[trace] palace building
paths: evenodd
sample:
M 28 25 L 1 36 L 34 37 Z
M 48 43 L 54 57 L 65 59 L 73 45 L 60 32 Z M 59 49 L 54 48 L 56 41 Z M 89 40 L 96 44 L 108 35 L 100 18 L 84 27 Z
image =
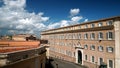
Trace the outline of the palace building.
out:
M 57 29 L 52 29 L 44 31 L 41 32 L 41 39 L 46 40 L 48 40 L 48 44 L 45 46 L 49 46 L 49 49 L 47 49 L 49 53 L 49 57 L 53 57 L 72 62 L 87 66 L 89 68 L 99 68 L 103 66 L 105 66 L 107 68 L 120 68 L 120 16 L 115 16 L 117 17 L 106 18 L 98 20 L 92 21 L 84 22 L 80 24 L 72 25 L 64 27 L 56 28 Z

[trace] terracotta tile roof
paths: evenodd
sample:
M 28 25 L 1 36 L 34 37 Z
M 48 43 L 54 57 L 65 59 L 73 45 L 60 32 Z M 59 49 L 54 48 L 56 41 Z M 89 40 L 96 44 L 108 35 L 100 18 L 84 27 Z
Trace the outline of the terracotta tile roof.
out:
M 35 48 L 39 47 L 40 43 L 39 41 L 0 41 L 0 53 L 4 53 L 9 52 L 22 50 Z

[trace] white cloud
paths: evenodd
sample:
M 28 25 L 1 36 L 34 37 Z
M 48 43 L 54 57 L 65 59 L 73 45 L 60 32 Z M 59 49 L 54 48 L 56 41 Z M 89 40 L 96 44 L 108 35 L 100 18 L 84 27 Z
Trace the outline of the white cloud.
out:
M 56 22 L 48 25 L 48 29 L 52 29 L 62 27 L 68 26 L 69 25 L 69 21 L 67 20 L 61 20 L 60 22 Z
M 62 20 L 60 23 L 60 27 L 68 26 L 69 24 L 70 23 L 66 20 Z
M 84 17 L 80 16 L 74 16 L 76 17 L 72 17 L 71 20 L 75 22 L 78 22 Z
M 84 22 L 87 22 L 89 20 L 87 19 L 86 18 Z
M 81 16 L 78 15 L 80 11 L 80 9 L 71 9 L 70 12 L 70 20 L 62 20 L 58 22 L 53 23 L 49 25 L 48 24 L 48 29 L 51 29 L 61 27 L 72 25 L 77 24 L 81 22 L 84 22 L 80 20 L 86 20 L 87 21 L 89 19 L 85 19 L 83 18 L 85 17 Z
M 27 0 L 3 0 L 5 5 L 8 6 L 10 7 L 8 8 L 20 8 L 23 7 L 21 8 L 25 7 L 26 1 Z
M 26 10 L 25 9 L 26 4 L 26 0 L 3 0 L 4 5 L 1 7 L 0 8 L 0 18 L 1 16 L 0 21 L 0 28 L 5 28 L 10 30 L 7 30 L 8 34 L 9 32 L 22 33 L 35 33 L 36 35 L 36 32 L 39 36 L 39 31 L 41 31 L 41 30 L 46 28 L 46 25 L 44 23 L 49 20 L 49 17 L 44 17 L 43 15 L 45 14 L 42 12 L 40 12 L 37 14 L 34 12 L 31 13 Z M 19 30 L 20 30 L 21 28 L 21 31 L 16 31 Z M 15 30 L 12 30 L 13 29 Z
M 48 29 L 52 29 L 56 28 L 60 26 L 60 23 L 59 22 L 57 23 L 58 22 L 54 23 L 48 25 Z
M 70 12 L 70 16 L 74 16 L 78 14 L 79 14 L 80 10 L 81 9 L 76 8 L 78 9 L 74 8 L 76 9 L 71 9 Z
M 44 17 L 44 13 L 42 12 L 40 12 L 37 14 L 34 12 L 31 13 L 26 10 L 25 9 L 26 5 L 27 7 L 26 2 L 26 0 L 2 0 L 4 4 L 4 6 L 3 4 L 1 8 L 0 6 L 0 29 L 3 28 L 6 30 L 3 32 L 8 33 L 33 33 L 39 35 L 40 31 L 47 29 L 51 29 L 55 28 L 62 27 L 78 23 L 82 20 L 84 20 L 84 17 L 82 16 L 78 16 L 78 15 L 80 11 L 81 10 L 77 8 L 75 9 L 71 9 L 70 12 L 70 20 L 64 20 L 64 19 L 57 22 L 52 22 L 51 24 L 47 25 L 46 25 L 45 21 L 46 23 L 49 19 L 49 17 Z M 86 22 L 89 19 L 85 19 Z M 1 31 L 2 33 L 2 30 Z

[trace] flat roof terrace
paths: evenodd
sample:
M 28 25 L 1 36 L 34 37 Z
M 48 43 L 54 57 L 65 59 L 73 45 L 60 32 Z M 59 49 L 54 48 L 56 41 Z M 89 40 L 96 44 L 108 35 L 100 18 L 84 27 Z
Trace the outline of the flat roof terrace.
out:
M 0 41 L 0 53 L 3 53 L 16 51 L 29 49 L 36 48 L 40 46 L 40 42 L 38 41 Z

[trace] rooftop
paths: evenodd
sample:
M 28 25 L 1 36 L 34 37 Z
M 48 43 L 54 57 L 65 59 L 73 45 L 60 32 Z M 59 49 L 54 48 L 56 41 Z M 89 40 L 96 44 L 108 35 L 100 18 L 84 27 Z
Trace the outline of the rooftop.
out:
M 97 22 L 102 21 L 109 20 L 117 18 L 120 18 L 120 16 L 115 16 L 113 17 L 105 18 L 97 20 L 87 21 L 89 22 L 83 22 L 79 24 L 71 25 L 63 27 L 52 29 L 46 30 L 41 32 L 44 32 L 56 30 L 60 29 L 65 28 L 76 26 L 81 25 L 88 24 L 92 22 Z
M 38 41 L 0 41 L 0 53 L 5 53 L 17 51 L 29 49 L 36 48 L 40 46 L 40 42 Z

